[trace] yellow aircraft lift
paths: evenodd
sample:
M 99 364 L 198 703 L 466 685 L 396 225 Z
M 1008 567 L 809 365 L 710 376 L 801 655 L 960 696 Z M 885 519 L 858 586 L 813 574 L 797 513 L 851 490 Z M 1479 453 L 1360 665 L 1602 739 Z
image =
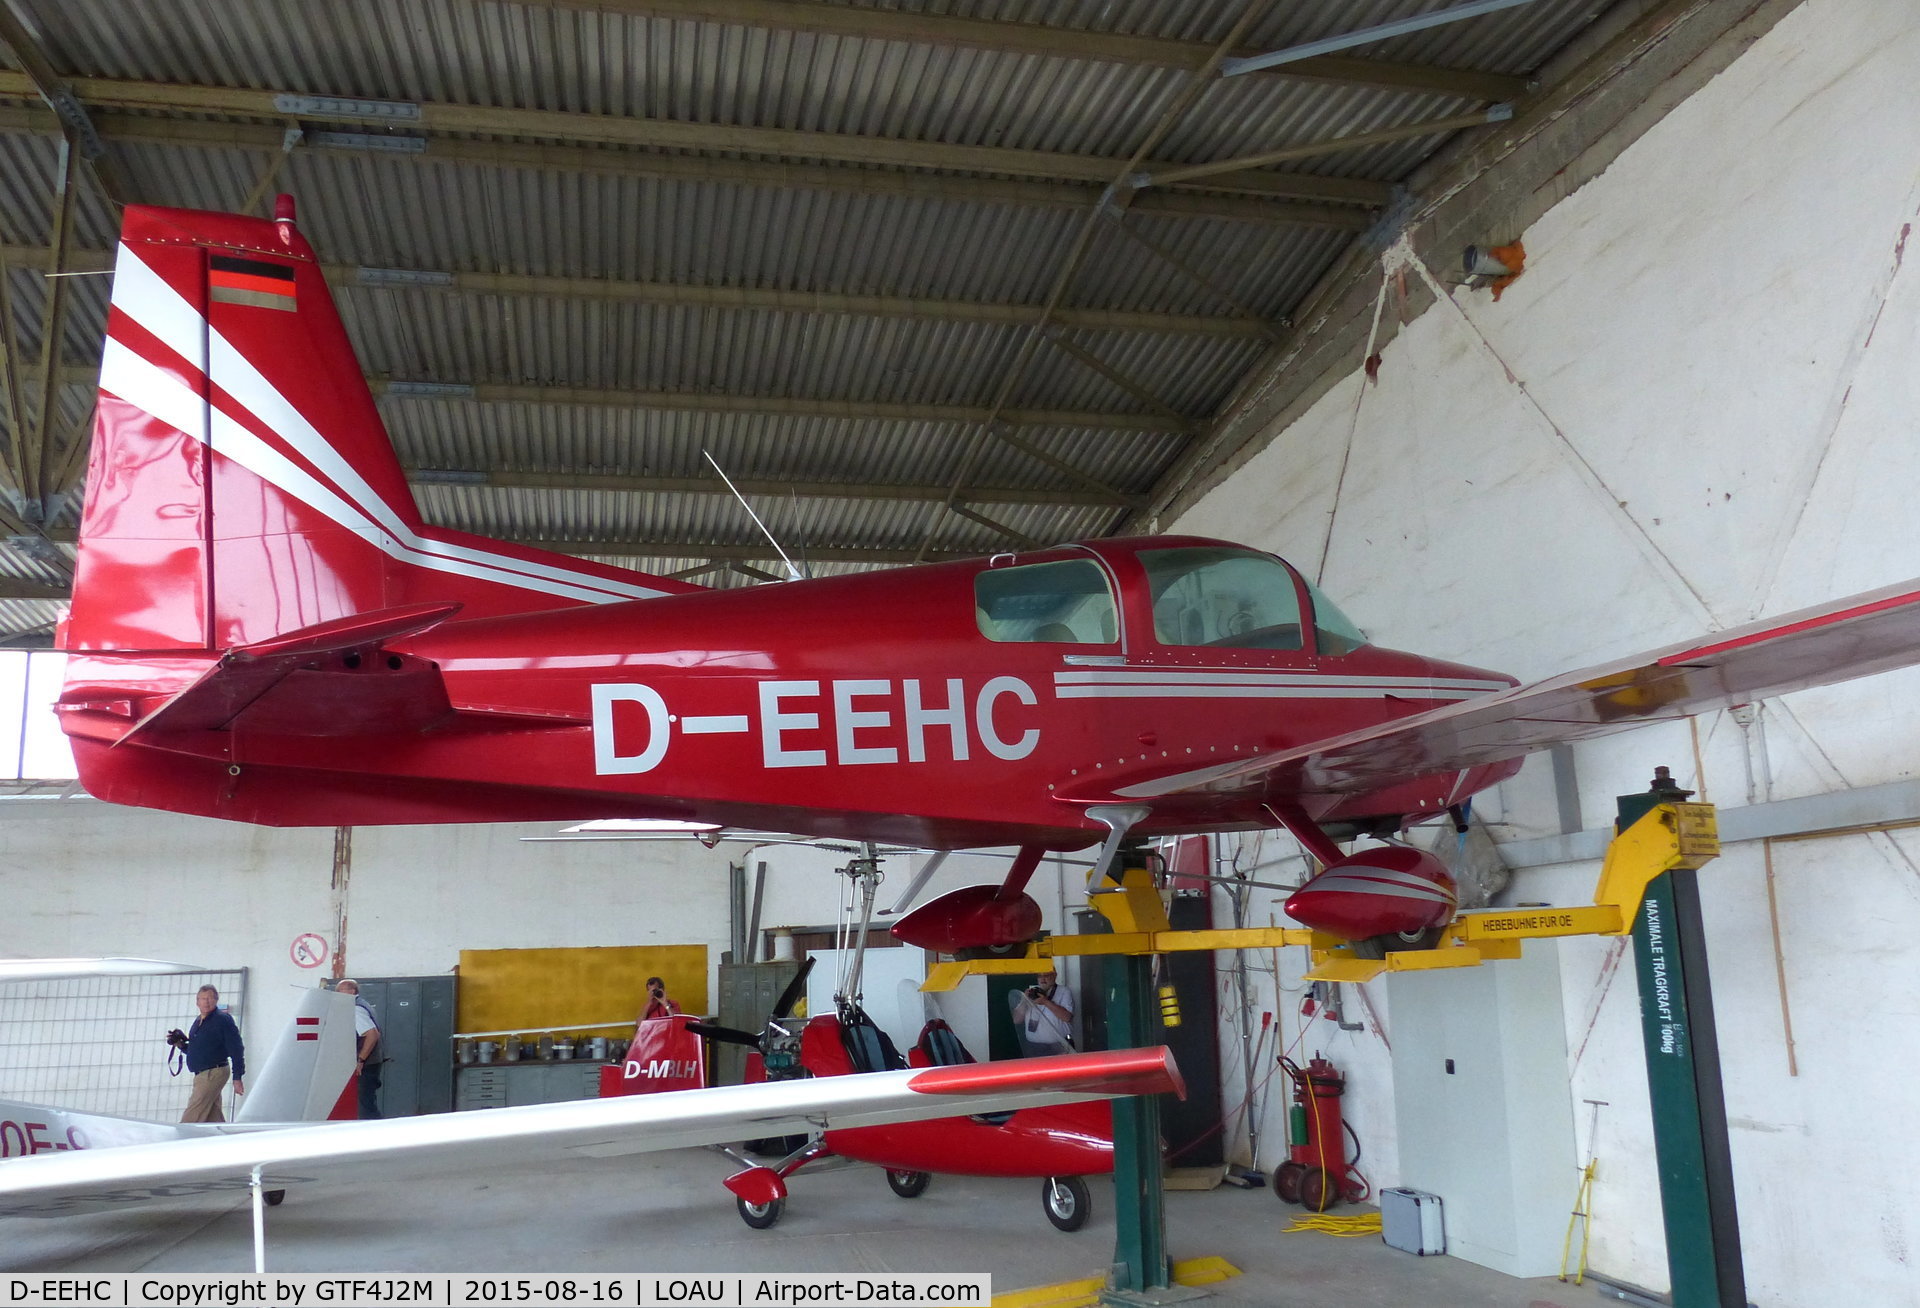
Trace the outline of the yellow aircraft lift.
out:
M 924 991 L 950 991 L 970 975 L 1031 974 L 1047 970 L 1055 957 L 1097 955 L 1147 955 L 1187 951 L 1255 949 L 1300 945 L 1310 949 L 1309 980 L 1362 982 L 1386 972 L 1468 967 L 1519 956 L 1526 939 L 1587 935 L 1621 936 L 1630 932 L 1646 886 L 1664 872 L 1678 868 L 1697 869 L 1719 853 L 1716 813 L 1712 804 L 1672 802 L 1655 805 L 1610 843 L 1591 905 L 1564 907 L 1531 907 L 1466 911 L 1449 923 L 1435 949 L 1392 951 L 1383 958 L 1360 958 L 1347 941 L 1314 930 L 1286 927 L 1172 931 L 1165 900 L 1147 867 L 1120 868 L 1117 881 L 1089 889 L 1088 900 L 1112 925 L 1112 934 L 1050 936 L 1032 944 L 1023 955 L 944 962 L 931 968 Z
M 1676 1304 L 1694 1308 L 1723 1302 L 1716 1292 L 1725 1265 L 1739 1278 L 1739 1253 L 1710 990 L 1693 872 L 1720 853 L 1714 806 L 1689 802 L 1661 768 L 1649 793 L 1624 797 L 1591 905 L 1475 910 L 1457 914 L 1434 949 L 1391 951 L 1382 958 L 1362 958 L 1346 940 L 1300 927 L 1172 931 L 1164 894 L 1145 865 L 1123 866 L 1089 889 L 1088 900 L 1111 924 L 1111 934 L 1050 935 L 1018 956 L 951 961 L 932 968 L 923 990 L 949 991 L 970 975 L 1043 973 L 1061 956 L 1116 955 L 1120 970 L 1110 990 L 1110 1033 L 1138 1044 L 1147 1040 L 1151 954 L 1303 945 L 1311 953 L 1307 980 L 1363 982 L 1385 973 L 1468 967 L 1520 956 L 1526 940 L 1585 935 L 1634 937 L 1642 992 L 1660 997 L 1642 1010 L 1650 1093 Z M 1130 1295 L 1169 1285 L 1160 1180 L 1158 1102 L 1121 1099 L 1115 1105 L 1116 1251 L 1108 1303 L 1146 1302 Z

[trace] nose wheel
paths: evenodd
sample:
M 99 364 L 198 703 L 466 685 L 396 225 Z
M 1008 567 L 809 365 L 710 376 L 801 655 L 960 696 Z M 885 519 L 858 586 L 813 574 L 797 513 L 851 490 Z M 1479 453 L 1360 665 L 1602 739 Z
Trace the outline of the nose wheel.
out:
M 926 1191 L 931 1179 L 931 1174 L 923 1171 L 900 1171 L 888 1169 L 886 1173 L 887 1183 L 894 1194 L 899 1197 L 909 1199 L 918 1197 Z
M 1076 1176 L 1046 1178 L 1043 1182 L 1042 1193 L 1043 1208 L 1050 1223 L 1058 1229 L 1067 1232 L 1077 1231 L 1085 1225 L 1090 1214 L 1090 1195 L 1085 1180 Z
M 736 1198 L 736 1204 L 740 1217 L 750 1227 L 757 1230 L 769 1229 L 778 1222 L 784 1207 L 784 1199 L 776 1199 L 762 1203 L 752 1203 L 744 1199 Z

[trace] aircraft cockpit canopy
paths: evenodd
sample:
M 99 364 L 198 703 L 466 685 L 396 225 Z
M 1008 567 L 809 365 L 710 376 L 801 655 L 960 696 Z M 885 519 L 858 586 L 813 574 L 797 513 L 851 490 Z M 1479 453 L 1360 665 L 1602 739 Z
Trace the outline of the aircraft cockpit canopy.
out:
M 979 573 L 975 582 L 976 621 L 982 634 L 997 642 L 1115 643 L 1118 629 L 1114 598 L 1102 566 L 1088 558 L 1016 566 Z
M 1334 656 L 1349 653 L 1366 643 L 1366 638 L 1338 608 L 1292 568 L 1272 555 L 1223 546 L 1197 545 L 1139 550 L 1137 557 L 1145 573 L 1153 618 L 1153 640 L 1164 646 L 1304 650 L 1302 606 L 1310 608 L 1317 654 Z M 996 642 L 1114 644 L 1118 637 L 1118 611 L 1106 568 L 1091 557 L 990 568 L 975 575 L 975 618 L 981 634 Z
M 1364 636 L 1332 602 L 1282 561 L 1270 555 L 1225 547 L 1188 546 L 1141 550 L 1138 557 L 1148 577 L 1156 641 L 1164 645 L 1291 650 L 1304 649 L 1301 594 L 1308 596 L 1319 655 L 1346 655 L 1366 643 Z

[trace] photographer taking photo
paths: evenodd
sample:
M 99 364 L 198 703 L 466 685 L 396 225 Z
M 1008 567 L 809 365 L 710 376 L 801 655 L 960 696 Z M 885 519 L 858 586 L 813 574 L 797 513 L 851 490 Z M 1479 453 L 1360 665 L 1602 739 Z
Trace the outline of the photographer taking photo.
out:
M 175 1039 L 179 1031 L 169 1032 L 168 1043 L 184 1051 L 186 1068 L 193 1076 L 192 1093 L 181 1122 L 224 1122 L 220 1096 L 230 1077 L 236 1094 L 244 1094 L 244 1049 L 238 1026 L 227 1012 L 218 1009 L 218 991 L 213 985 L 202 985 L 195 998 L 199 1014 L 185 1034 L 183 1043 Z
M 1012 1015 L 1020 1036 L 1024 1052 L 1030 1056 L 1061 1054 L 1072 1049 L 1071 1027 L 1074 999 L 1071 988 L 1058 983 L 1056 972 L 1050 968 L 1038 976 L 1036 984 L 1012 995 Z
M 643 1022 L 649 1019 L 677 1015 L 682 1011 L 679 1005 L 667 996 L 664 981 L 659 976 L 650 976 L 646 982 L 646 998 L 637 1020 Z

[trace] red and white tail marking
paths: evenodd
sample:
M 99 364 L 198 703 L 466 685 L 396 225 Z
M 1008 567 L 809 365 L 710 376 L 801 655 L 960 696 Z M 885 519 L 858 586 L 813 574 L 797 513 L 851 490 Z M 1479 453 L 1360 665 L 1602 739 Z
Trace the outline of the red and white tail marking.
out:
M 128 209 L 116 261 L 70 642 L 74 648 L 223 648 L 398 602 L 454 601 L 468 617 L 649 598 L 699 587 L 424 525 L 334 307 L 321 267 L 292 223 L 136 206 Z

